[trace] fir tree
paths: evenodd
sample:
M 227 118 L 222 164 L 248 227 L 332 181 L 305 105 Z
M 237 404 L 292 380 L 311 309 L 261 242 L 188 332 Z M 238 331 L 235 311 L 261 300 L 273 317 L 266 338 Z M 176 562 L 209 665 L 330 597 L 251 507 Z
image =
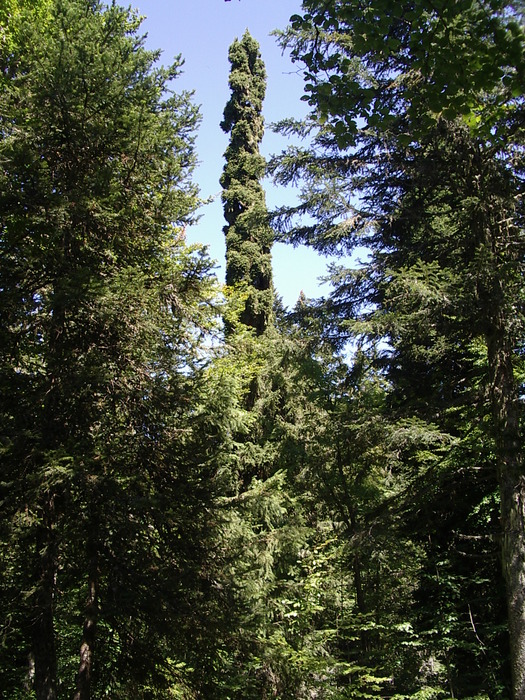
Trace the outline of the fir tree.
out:
M 197 346 L 205 328 L 211 284 L 209 260 L 186 249 L 178 232 L 196 209 L 196 189 L 191 180 L 197 112 L 188 95 L 169 92 L 168 83 L 178 74 L 178 61 L 167 70 L 155 66 L 157 54 L 143 48 L 137 15 L 116 5 L 80 0 L 49 0 L 50 21 L 41 23 L 30 11 L 11 16 L 9 51 L 2 52 L 0 94 L 0 260 L 0 391 L 2 498 L 0 599 L 4 613 L 0 659 L 0 694 L 21 698 L 24 684 L 40 700 L 62 697 L 141 697 L 145 685 L 166 693 L 183 671 L 172 661 L 190 619 L 202 580 L 203 530 L 213 492 L 210 478 L 213 449 L 202 437 L 211 416 L 199 417 L 204 402 Z
M 265 171 L 265 162 L 258 149 L 264 133 L 264 123 L 261 111 L 266 89 L 266 73 L 257 42 L 246 31 L 242 39 L 234 41 L 229 50 L 231 69 L 229 81 L 231 96 L 225 108 L 221 128 L 230 135 L 230 142 L 225 154 L 226 162 L 220 182 L 223 188 L 224 215 L 228 225 L 224 229 L 226 240 L 226 282 L 228 286 L 237 287 L 247 295 L 240 320 L 261 335 L 271 322 L 273 301 L 271 258 L 272 231 L 269 226 L 264 191 L 260 183 Z
M 404 513 L 407 537 L 424 549 L 425 557 L 416 590 L 420 651 L 430 663 L 398 668 L 393 677 L 399 691 L 413 693 L 427 684 L 460 697 L 477 692 L 500 698 L 509 679 L 498 658 L 506 657 L 501 631 L 501 586 L 494 542 L 498 495 L 501 500 L 501 553 L 506 581 L 514 698 L 524 697 L 525 615 L 523 604 L 523 495 L 522 406 L 519 397 L 522 373 L 523 295 L 522 124 L 523 101 L 522 66 L 524 31 L 510 2 L 435 5 L 424 1 L 394 9 L 381 1 L 338 3 L 305 0 L 303 17 L 295 15 L 285 41 L 306 67 L 308 100 L 314 110 L 305 124 L 284 127 L 312 137 L 314 144 L 308 151 L 292 150 L 282 159 L 281 184 L 304 176 L 304 202 L 294 211 L 283 212 L 283 231 L 297 212 L 314 216 L 307 226 L 297 226 L 290 234 L 291 241 L 309 243 L 319 250 L 346 252 L 365 244 L 370 252 L 367 263 L 354 270 L 334 269 L 335 294 L 319 308 L 326 322 L 332 312 L 336 322 L 325 329 L 344 343 L 349 337 L 360 349 L 352 371 L 364 362 L 384 376 L 388 389 L 386 419 L 392 422 L 392 500 L 384 512 Z M 482 549 L 487 576 L 465 581 L 465 561 L 476 562 Z M 433 636 L 445 600 L 447 607 L 447 649 Z M 447 525 L 438 531 L 434 518 L 420 518 L 428 510 Z M 477 636 L 468 640 L 466 620 Z M 482 589 L 494 592 L 490 603 Z M 490 652 L 479 640 L 490 640 Z

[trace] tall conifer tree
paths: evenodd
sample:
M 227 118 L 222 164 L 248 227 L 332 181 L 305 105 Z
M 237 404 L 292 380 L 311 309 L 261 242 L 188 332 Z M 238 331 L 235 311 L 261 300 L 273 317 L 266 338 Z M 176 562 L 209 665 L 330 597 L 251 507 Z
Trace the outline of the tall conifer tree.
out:
M 245 287 L 247 295 L 240 321 L 254 329 L 258 335 L 262 334 L 269 324 L 272 314 L 273 297 L 271 263 L 271 252 L 272 234 L 268 222 L 264 191 L 260 183 L 265 171 L 265 162 L 258 149 L 264 133 L 264 120 L 261 112 L 266 88 L 266 73 L 257 41 L 246 31 L 241 40 L 236 39 L 228 50 L 231 69 L 229 81 L 231 96 L 225 108 L 221 128 L 231 136 L 229 145 L 225 152 L 226 164 L 220 181 L 223 188 L 224 215 L 228 225 L 223 228 L 226 238 L 226 281 L 227 285 Z
M 115 4 L 80 0 L 49 0 L 49 15 L 42 18 L 30 8 L 11 13 L 7 43 L 0 42 L 0 367 L 0 458 L 2 515 L 0 519 L 0 599 L 3 615 L 0 625 L 0 696 L 43 700 L 167 696 L 182 676 L 175 646 L 196 607 L 190 597 L 205 586 L 200 523 L 208 522 L 213 454 L 204 438 L 212 411 L 207 409 L 197 344 L 207 328 L 209 294 L 213 286 L 207 259 L 186 249 L 179 230 L 190 219 L 198 201 L 191 175 L 195 159 L 193 145 L 198 114 L 188 94 L 168 91 L 167 86 L 178 73 L 179 62 L 164 70 L 154 65 L 159 54 L 145 50 L 136 14 Z
M 500 619 L 499 573 L 491 543 L 497 520 L 496 501 L 501 500 L 499 536 L 507 594 L 514 699 L 525 695 L 524 502 L 522 370 L 523 354 L 523 210 L 522 206 L 523 22 L 512 3 L 415 3 L 394 8 L 380 1 L 338 3 L 304 0 L 304 16 L 295 15 L 282 41 L 306 67 L 308 101 L 313 109 L 305 124 L 284 123 L 283 130 L 309 135 L 314 144 L 309 150 L 291 149 L 282 161 L 281 185 L 304 177 L 304 199 L 298 208 L 283 211 L 282 228 L 287 233 L 295 213 L 310 212 L 313 224 L 300 224 L 288 234 L 291 241 L 307 243 L 322 251 L 345 253 L 366 244 L 372 252 L 366 264 L 354 270 L 334 269 L 335 292 L 327 305 L 320 305 L 325 323 L 331 310 L 341 322 L 326 333 L 351 339 L 366 350 L 367 362 L 390 381 L 389 414 L 411 424 L 411 446 L 391 452 L 404 473 L 399 488 L 415 478 L 430 486 L 420 493 L 413 539 L 422 523 L 421 512 L 441 512 L 439 538 L 434 519 L 424 552 L 428 562 L 439 562 L 440 576 L 423 574 L 417 596 L 426 605 L 432 580 L 432 601 L 443 599 L 453 612 L 445 618 L 442 604 L 428 606 L 423 617 L 447 619 L 447 648 L 430 647 L 427 658 L 443 662 L 443 678 L 431 678 L 420 669 L 406 674 L 424 686 L 436 682 L 457 698 L 480 694 L 503 698 L 501 686 L 511 682 L 494 658 L 507 656 L 500 652 L 501 636 L 485 628 L 469 646 L 459 624 L 452 632 L 450 620 L 468 610 L 472 631 L 476 620 Z M 483 575 L 466 582 L 462 561 L 493 561 L 487 574 L 496 597 L 491 611 L 482 593 Z M 392 675 L 399 691 L 413 692 L 395 669 Z M 460 493 L 469 493 L 468 517 L 457 517 L 468 501 Z M 442 478 L 430 508 L 428 496 Z M 497 680 L 484 673 L 492 663 Z M 485 542 L 483 558 L 473 548 Z M 354 374 L 362 361 L 359 353 L 353 367 Z M 484 608 L 473 606 L 474 597 L 483 602 Z M 413 451 L 420 440 L 425 450 Z M 449 595 L 454 579 L 456 597 Z M 428 630 L 440 628 L 423 621 Z M 445 582 L 444 561 L 450 574 Z M 450 537 L 453 529 L 460 545 Z

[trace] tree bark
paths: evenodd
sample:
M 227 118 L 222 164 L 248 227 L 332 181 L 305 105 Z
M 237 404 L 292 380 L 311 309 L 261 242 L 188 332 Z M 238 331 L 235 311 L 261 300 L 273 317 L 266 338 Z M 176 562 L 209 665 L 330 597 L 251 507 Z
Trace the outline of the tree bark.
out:
M 501 505 L 503 537 L 502 542 L 502 553 L 503 567 L 507 588 L 508 624 L 510 639 L 511 665 L 513 692 L 514 700 L 525 700 L 525 694 L 525 477 L 521 474 L 511 473 L 510 470 L 501 477 Z
M 91 545 L 88 579 L 88 591 L 86 601 L 82 640 L 80 650 L 80 662 L 76 684 L 76 691 L 72 700 L 90 700 L 92 684 L 94 655 L 99 609 L 99 584 L 98 559 L 94 545 Z
M 36 542 L 37 572 L 37 584 L 33 602 L 34 615 L 32 623 L 32 658 L 34 662 L 33 686 L 37 700 L 56 700 L 57 670 L 54 624 L 54 606 L 57 566 L 57 556 L 55 536 L 53 531 L 54 511 L 54 499 L 50 497 L 44 509 L 43 523 L 38 534 Z
M 501 526 L 502 534 L 501 551 L 503 572 L 506 584 L 513 695 L 514 700 L 525 700 L 525 476 L 523 468 L 523 456 L 520 437 L 520 414 L 521 410 L 512 362 L 513 348 L 501 318 L 498 329 L 488 340 L 488 354 L 498 473 L 501 502 Z

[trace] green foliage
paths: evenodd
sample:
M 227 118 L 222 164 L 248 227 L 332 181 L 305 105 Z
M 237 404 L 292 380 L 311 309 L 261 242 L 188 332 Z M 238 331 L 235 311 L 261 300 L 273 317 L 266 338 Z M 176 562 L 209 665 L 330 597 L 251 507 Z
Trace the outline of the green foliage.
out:
M 3 52 L 1 103 L 0 283 L 2 332 L 0 373 L 2 430 L 2 560 L 5 565 L 0 590 L 4 615 L 0 661 L 3 692 L 13 696 L 32 684 L 37 698 L 72 696 L 76 679 L 79 696 L 144 697 L 170 697 L 170 687 L 188 685 L 184 664 L 188 637 L 208 595 L 212 573 L 210 549 L 215 529 L 209 514 L 214 495 L 216 415 L 206 420 L 201 417 L 214 408 L 203 387 L 205 346 L 216 323 L 210 299 L 216 294 L 211 262 L 199 248 L 187 249 L 180 231 L 196 210 L 197 198 L 191 175 L 195 159 L 193 143 L 198 114 L 188 95 L 173 93 L 168 84 L 178 73 L 180 60 L 167 70 L 155 67 L 157 54 L 144 50 L 136 14 L 113 5 L 57 0 L 49 4 L 49 23 L 27 15 L 9 52 Z M 96 650 L 92 665 L 79 666 L 80 644 Z
M 304 303 L 296 312 L 307 329 L 315 328 L 339 350 L 351 343 L 349 376 L 334 393 L 334 432 L 328 434 L 327 446 L 341 445 L 330 460 L 325 451 L 319 460 L 323 502 L 336 509 L 354 554 L 354 586 L 361 571 L 368 584 L 362 587 L 362 610 L 369 611 L 379 629 L 362 628 L 364 646 L 357 660 L 372 675 L 393 679 L 391 691 L 402 696 L 469 697 L 477 693 L 507 698 L 510 684 L 506 648 L 504 590 L 497 562 L 498 496 L 509 492 L 502 474 L 520 473 L 518 388 L 522 326 L 522 212 L 519 204 L 522 137 L 516 120 L 522 105 L 520 56 L 512 54 L 512 36 L 522 43 L 522 32 L 513 9 L 497 4 L 461 3 L 445 8 L 421 4 L 391 8 L 380 2 L 341 4 L 308 2 L 281 39 L 305 65 L 308 99 L 313 111 L 303 125 L 284 121 L 282 130 L 310 137 L 311 148 L 291 149 L 271 166 L 281 184 L 302 182 L 302 202 L 278 213 L 277 224 L 284 240 L 308 243 L 321 251 L 346 253 L 366 246 L 367 259 L 353 269 L 332 266 L 333 294 L 310 308 Z M 371 586 L 376 555 L 388 571 L 404 542 L 404 612 L 399 618 L 379 575 Z M 362 529 L 377 543 L 373 554 L 356 535 Z M 406 623 L 410 632 L 405 640 L 395 636 Z M 305 225 L 298 218 L 305 213 L 311 217 Z M 471 80 L 482 63 L 488 67 Z M 508 618 L 522 619 L 523 610 Z
M 183 230 L 199 203 L 192 177 L 197 112 L 188 95 L 170 91 L 182 62 L 161 70 L 139 36 L 139 17 L 113 4 L 65 0 L 32 3 L 10 0 L 0 6 L 0 248 L 0 410 L 2 611 L 0 670 L 2 692 L 14 698 L 128 698 L 341 700 L 345 698 L 505 698 L 509 696 L 507 615 L 499 566 L 500 512 L 508 518 L 508 477 L 519 475 L 521 405 L 517 399 L 523 377 L 522 107 L 523 33 L 518 11 L 505 2 L 387 4 L 306 1 L 281 39 L 305 65 L 310 116 L 303 125 L 287 120 L 281 129 L 312 139 L 312 147 L 292 148 L 272 167 L 283 184 L 303 182 L 302 201 L 276 219 L 282 235 L 325 252 L 348 252 L 366 245 L 367 259 L 353 269 L 332 265 L 333 292 L 327 300 L 301 301 L 289 316 L 279 310 L 273 299 L 270 251 L 273 236 L 260 182 L 266 167 L 260 152 L 266 77 L 257 42 L 247 33 L 230 47 L 230 96 L 221 126 L 231 136 L 222 177 L 228 278 L 221 302 L 206 252 L 185 246 Z M 510 571 L 507 528 L 503 558 L 508 582 Z M 226 330 L 223 343 L 216 314 L 221 313 Z
M 50 20 L 51 0 L 3 0 L 0 6 L 0 54 L 4 56 L 8 56 L 16 51 L 17 44 L 23 32 L 24 25 L 27 23 L 37 22 L 45 27 Z M 0 81 L 4 81 L 6 77 L 4 73 Z
M 262 115 L 262 105 L 266 89 L 266 73 L 257 42 L 246 32 L 242 39 L 234 41 L 229 50 L 231 69 L 229 81 L 231 96 L 225 108 L 221 128 L 230 135 L 230 142 L 225 154 L 226 162 L 221 179 L 223 190 L 224 215 L 228 225 L 224 229 L 226 240 L 226 282 L 228 286 L 237 287 L 246 295 L 245 305 L 240 318 L 242 322 L 261 334 L 271 322 L 273 301 L 271 258 L 270 253 L 273 235 L 269 226 L 264 193 L 260 181 L 265 173 L 265 161 L 258 151 L 264 132 L 264 121 Z
M 375 0 L 365 3 L 351 2 L 342 7 L 334 2 L 320 4 L 315 0 L 303 2 L 304 14 L 291 17 L 293 55 L 306 63 L 306 99 L 331 126 L 340 147 L 352 145 L 359 134 L 361 121 L 372 132 L 389 135 L 393 132 L 405 146 L 432 130 L 440 118 L 453 119 L 459 116 L 475 134 L 493 139 L 496 122 L 519 113 L 523 88 L 523 59 L 524 35 L 521 15 L 514 5 L 505 0 L 494 2 L 431 2 L 399 3 L 394 7 L 384 0 Z M 491 99 L 481 104 L 478 97 L 491 92 Z M 502 140 L 505 134 L 500 128 L 498 135 Z

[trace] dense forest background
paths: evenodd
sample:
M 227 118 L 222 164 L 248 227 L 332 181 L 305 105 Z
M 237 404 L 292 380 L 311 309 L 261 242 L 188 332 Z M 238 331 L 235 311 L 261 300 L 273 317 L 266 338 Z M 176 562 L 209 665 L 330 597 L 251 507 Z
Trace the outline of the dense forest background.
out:
M 344 0 L 307 0 L 277 37 L 304 74 L 308 118 L 275 126 L 298 143 L 266 164 L 258 149 L 264 132 L 265 67 L 257 42 L 248 31 L 230 45 L 230 92 L 221 127 L 229 137 L 221 180 L 226 248 L 226 285 L 219 284 L 204 246 L 187 246 L 184 233 L 199 211 L 194 140 L 200 117 L 190 94 L 176 90 L 181 61 L 160 68 L 158 53 L 146 50 L 137 13 L 97 0 L 0 0 L 0 563 L 0 699 L 340 700 L 347 698 L 522 700 L 525 696 L 525 474 L 523 458 L 524 302 L 524 136 L 525 38 L 522 3 L 503 0 Z M 272 281 L 271 248 L 275 240 L 298 244 L 345 259 L 356 247 L 368 251 L 362 264 L 331 266 L 332 294 L 284 309 Z M 281 185 L 301 188 L 298 204 L 268 212 L 261 182 L 267 172 Z

